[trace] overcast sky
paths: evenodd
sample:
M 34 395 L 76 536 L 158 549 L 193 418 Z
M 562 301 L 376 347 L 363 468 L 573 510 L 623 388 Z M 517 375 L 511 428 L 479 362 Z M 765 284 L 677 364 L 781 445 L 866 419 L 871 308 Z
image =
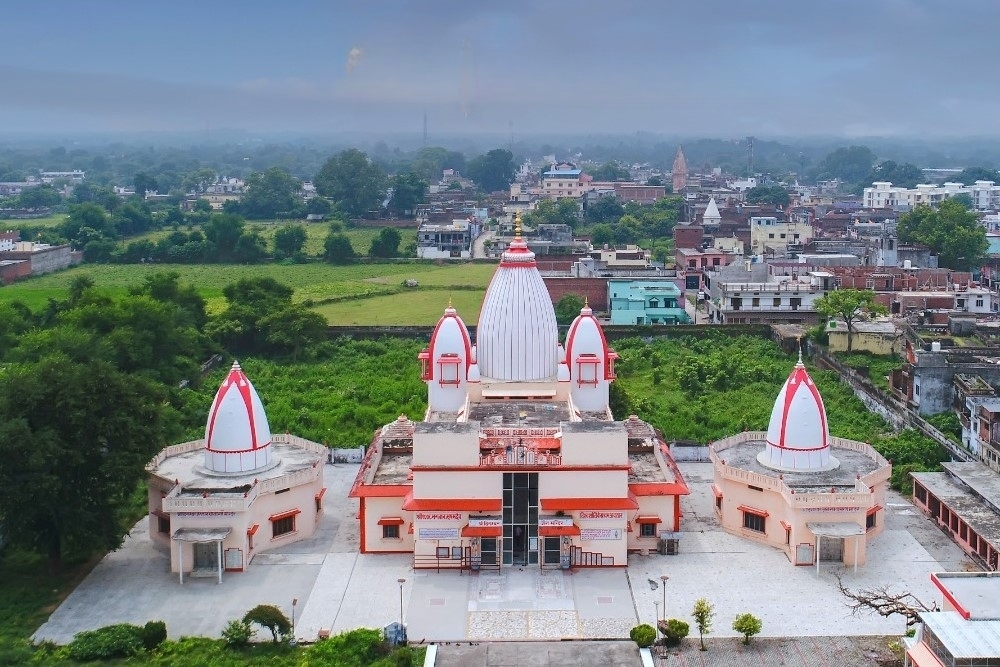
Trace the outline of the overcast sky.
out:
M 677 136 L 856 136 L 1000 135 L 1000 86 L 997 82 L 996 31 L 1000 21 L 1000 0 L 605 0 L 601 2 L 549 0 L 354 0 L 169 0 L 162 2 L 111 0 L 3 0 L 0 11 L 0 133 L 59 131 L 162 131 L 220 129 L 320 133 L 347 131 L 421 132 L 425 110 L 430 133 L 474 132 L 557 133 L 650 131 Z

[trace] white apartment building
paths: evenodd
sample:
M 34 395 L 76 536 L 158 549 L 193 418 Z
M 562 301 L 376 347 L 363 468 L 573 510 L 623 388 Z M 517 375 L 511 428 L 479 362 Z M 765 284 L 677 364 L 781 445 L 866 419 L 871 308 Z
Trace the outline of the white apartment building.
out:
M 574 169 L 553 169 L 543 173 L 541 192 L 542 196 L 551 199 L 557 199 L 565 197 L 581 197 L 589 187 L 589 182 L 581 170 L 573 168 Z
M 706 284 L 709 289 L 708 307 L 710 319 L 713 323 L 728 324 L 811 324 L 819 321 L 815 308 L 815 301 L 835 289 L 835 277 L 828 272 L 811 271 L 803 278 L 782 276 L 777 280 L 762 282 L 744 282 L 713 279 L 706 274 Z
M 1000 186 L 991 181 L 977 181 L 970 186 L 955 182 L 947 182 L 942 185 L 920 184 L 913 188 L 894 187 L 891 182 L 873 182 L 872 187 L 865 188 L 863 198 L 865 206 L 871 208 L 897 208 L 910 209 L 920 204 L 934 206 L 944 200 L 959 194 L 967 194 L 971 196 L 975 210 L 982 211 L 1000 209 Z
M 784 252 L 789 244 L 803 244 L 812 240 L 813 234 L 812 226 L 807 222 L 792 222 L 778 221 L 776 217 L 770 216 L 752 216 L 750 220 L 750 232 L 752 253 L 762 253 L 768 251 Z

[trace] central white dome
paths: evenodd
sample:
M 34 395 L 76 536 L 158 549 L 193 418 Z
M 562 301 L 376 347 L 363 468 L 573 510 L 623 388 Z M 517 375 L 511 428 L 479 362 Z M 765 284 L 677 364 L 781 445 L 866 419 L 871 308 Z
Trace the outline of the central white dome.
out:
M 519 381 L 543 381 L 556 379 L 558 370 L 558 329 L 551 298 L 535 263 L 535 255 L 530 251 L 519 233 L 502 256 L 502 260 L 487 289 L 477 328 L 477 359 L 480 374 L 484 380 Z
M 775 400 L 768 429 L 765 450 L 758 455 L 758 461 L 764 465 L 781 470 L 826 470 L 838 467 L 840 463 L 830 455 L 829 435 L 826 411 L 822 397 L 800 358 Z

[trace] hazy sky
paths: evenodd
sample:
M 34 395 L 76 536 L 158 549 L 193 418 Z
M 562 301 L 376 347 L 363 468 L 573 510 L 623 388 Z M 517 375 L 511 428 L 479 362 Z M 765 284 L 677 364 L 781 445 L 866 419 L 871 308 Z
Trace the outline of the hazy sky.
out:
M 1000 87 L 997 82 L 996 28 L 1000 23 L 1000 0 L 605 0 L 601 2 L 550 0 L 323 0 L 170 0 L 163 2 L 111 0 L 3 0 L 0 9 L 0 132 L 194 130 L 227 128 L 284 132 L 421 131 L 425 110 L 430 133 L 487 132 L 554 133 L 650 131 L 674 135 L 741 136 L 844 135 L 1000 135 Z

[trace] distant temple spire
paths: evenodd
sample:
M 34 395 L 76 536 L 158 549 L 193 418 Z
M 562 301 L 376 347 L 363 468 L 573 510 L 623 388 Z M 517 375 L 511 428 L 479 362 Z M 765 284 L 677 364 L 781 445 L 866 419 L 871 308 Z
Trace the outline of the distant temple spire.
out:
M 672 168 L 672 184 L 674 193 L 678 193 L 686 187 L 688 171 L 685 157 L 683 151 L 682 146 L 678 146 Z

